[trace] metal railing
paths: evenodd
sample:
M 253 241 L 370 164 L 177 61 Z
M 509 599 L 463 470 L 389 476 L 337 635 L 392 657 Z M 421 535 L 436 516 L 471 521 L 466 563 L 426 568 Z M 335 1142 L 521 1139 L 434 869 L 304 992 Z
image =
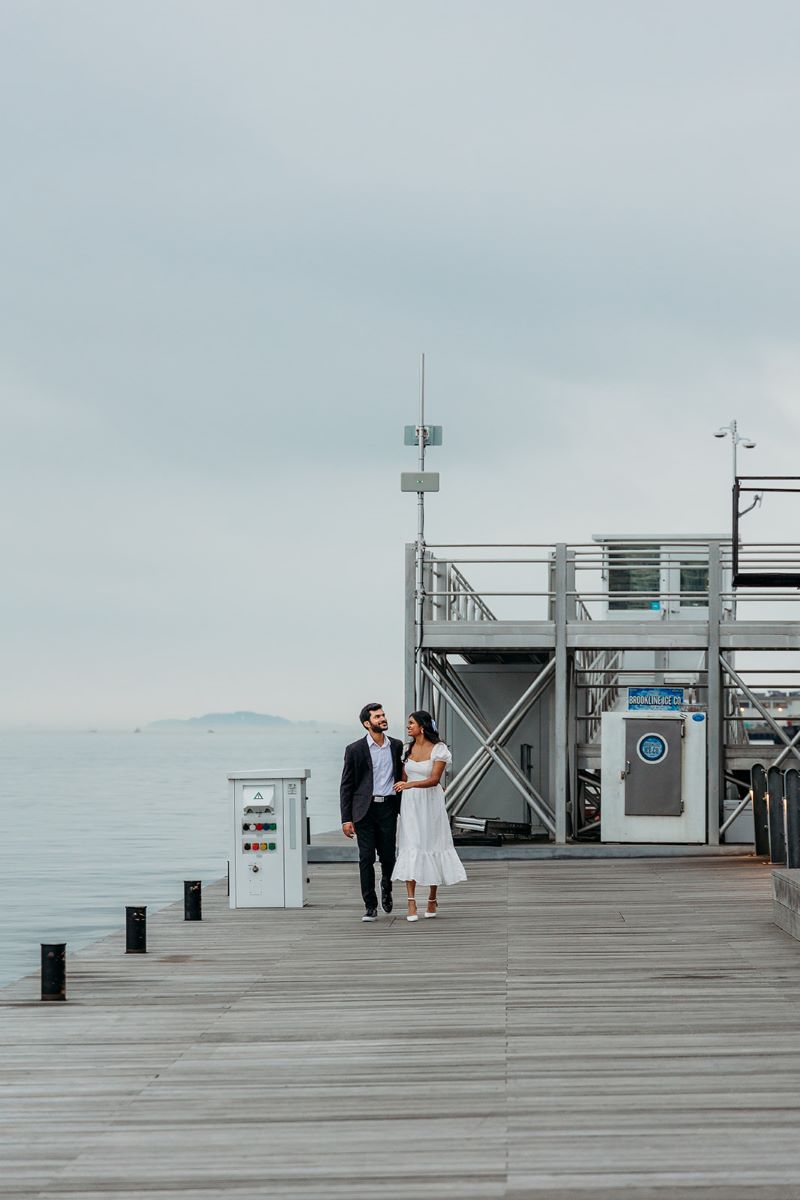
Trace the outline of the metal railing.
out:
M 566 545 L 567 570 L 560 599 L 555 583 L 556 544 L 428 545 L 425 559 L 426 621 L 460 623 L 509 621 L 552 622 L 559 602 L 569 622 L 610 622 L 653 629 L 652 622 L 708 622 L 712 611 L 724 624 L 748 619 L 800 625 L 799 590 L 771 589 L 736 594 L 731 587 L 732 554 L 730 542 L 678 538 Z M 624 685 L 638 680 L 620 649 L 578 649 L 574 654 L 576 701 L 574 714 L 579 742 L 587 744 L 597 741 L 602 713 L 618 705 Z M 793 689 L 800 688 L 800 661 L 787 668 L 768 651 L 760 653 L 757 667 L 741 667 L 749 683 L 734 682 L 726 668 L 722 670 L 720 715 L 722 744 L 730 750 L 750 743 L 740 707 L 742 699 L 758 698 L 758 686 L 772 687 L 779 676 Z M 764 543 L 740 551 L 740 566 L 762 571 L 800 565 L 800 544 Z M 691 669 L 682 662 L 693 702 L 708 702 L 708 656 L 711 650 L 699 650 Z M 719 553 L 720 569 L 715 592 L 709 593 L 709 566 L 712 545 Z M 666 670 L 644 669 L 655 683 L 668 683 Z M 784 727 L 788 722 L 777 720 L 769 728 Z
M 620 671 L 623 661 L 622 651 L 617 650 L 603 650 L 599 652 L 576 651 L 575 667 L 579 709 L 586 709 L 575 714 L 581 740 L 587 743 L 593 743 L 599 735 L 603 713 L 614 708 L 620 696 Z
M 478 746 L 448 785 L 448 808 L 455 817 L 491 769 L 503 776 L 529 809 L 531 818 L 563 843 L 570 829 L 585 832 L 597 820 L 585 789 L 598 783 L 593 774 L 603 713 L 628 703 L 628 686 L 682 687 L 684 706 L 707 709 L 707 808 L 709 841 L 718 841 L 725 790 L 762 753 L 776 765 L 800 763 L 800 733 L 769 712 L 760 690 L 778 678 L 788 690 L 800 690 L 800 588 L 733 589 L 731 542 L 689 538 L 628 540 L 621 538 L 587 544 L 427 545 L 420 573 L 412 551 L 407 557 L 407 696 L 463 726 Z M 521 723 L 548 690 L 547 702 L 550 773 L 532 776 L 511 750 Z M 525 689 L 499 721 L 474 665 L 488 662 L 517 670 Z M 749 545 L 739 556 L 765 573 L 772 567 L 800 566 L 800 544 Z M 758 712 L 775 739 L 770 753 L 750 746 L 741 705 L 746 702 Z
M 568 615 L 575 620 L 603 619 L 628 620 L 634 612 L 639 619 L 673 621 L 703 618 L 700 611 L 709 608 L 707 569 L 711 541 L 683 538 L 636 542 L 628 541 L 567 545 L 570 582 L 567 589 Z M 430 545 L 425 549 L 426 587 L 430 619 L 457 621 L 490 620 L 549 620 L 556 597 L 554 577 L 555 544 Z M 750 620 L 776 615 L 775 606 L 796 605 L 800 596 L 796 588 L 758 588 L 736 593 L 732 587 L 732 550 L 730 542 L 720 541 L 721 577 L 718 596 L 724 619 L 733 619 L 737 608 Z M 763 573 L 800 571 L 800 544 L 764 543 L 739 551 L 740 569 Z
M 448 620 L 463 621 L 493 621 L 497 618 L 482 597 L 473 591 L 467 579 L 455 565 L 450 562 L 447 574 L 447 600 L 446 611 Z

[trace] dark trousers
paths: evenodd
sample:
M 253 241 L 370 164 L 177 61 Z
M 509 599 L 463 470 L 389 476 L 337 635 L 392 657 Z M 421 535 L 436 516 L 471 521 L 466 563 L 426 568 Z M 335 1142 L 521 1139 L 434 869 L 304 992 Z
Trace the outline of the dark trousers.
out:
M 381 864 L 382 878 L 390 882 L 396 859 L 396 830 L 399 806 L 396 799 L 391 798 L 377 804 L 373 799 L 365 816 L 354 825 L 359 849 L 359 863 L 361 890 L 366 908 L 377 908 L 378 902 L 376 893 L 374 865 L 376 854 Z

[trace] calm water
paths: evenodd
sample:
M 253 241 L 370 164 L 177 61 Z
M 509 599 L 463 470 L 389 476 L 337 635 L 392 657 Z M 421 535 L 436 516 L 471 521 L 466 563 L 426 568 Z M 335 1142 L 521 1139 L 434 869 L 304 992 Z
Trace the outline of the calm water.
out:
M 71 950 L 123 926 L 125 904 L 147 904 L 151 909 L 183 898 L 183 880 L 196 878 L 209 882 L 225 874 L 228 855 L 228 774 L 241 769 L 308 767 L 312 772 L 308 790 L 312 832 L 326 831 L 339 825 L 338 788 L 344 744 L 355 736 L 351 730 L 312 733 L 296 730 L 264 733 L 96 734 L 0 734 L 0 985 L 38 968 L 40 941 L 67 941 Z

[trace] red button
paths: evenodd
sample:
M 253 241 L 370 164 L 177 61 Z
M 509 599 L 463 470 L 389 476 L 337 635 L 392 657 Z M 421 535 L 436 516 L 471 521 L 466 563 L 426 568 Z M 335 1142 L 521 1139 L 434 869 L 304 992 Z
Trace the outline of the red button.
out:
M 257 831 L 258 830 L 262 830 L 263 826 L 262 823 L 257 823 L 255 827 Z

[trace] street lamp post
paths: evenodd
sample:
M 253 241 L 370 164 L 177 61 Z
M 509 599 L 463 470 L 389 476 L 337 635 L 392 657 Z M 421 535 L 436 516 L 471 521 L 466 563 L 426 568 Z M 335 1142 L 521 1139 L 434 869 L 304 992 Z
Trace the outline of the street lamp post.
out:
M 737 477 L 737 449 L 740 444 L 747 449 L 755 448 L 756 443 L 738 432 L 738 424 L 736 419 L 732 419 L 729 425 L 721 427 L 714 433 L 714 437 L 719 438 L 731 437 L 732 455 L 732 485 L 734 485 Z
M 734 509 L 734 528 L 738 527 L 738 519 L 761 503 L 763 497 L 762 493 L 757 494 L 750 505 L 744 510 L 738 511 L 737 470 L 737 451 L 740 444 L 746 449 L 753 449 L 757 445 L 754 441 L 739 433 L 737 420 L 733 418 L 727 426 L 722 426 L 714 433 L 714 437 L 720 439 L 730 436 L 732 451 L 732 488 Z M 733 562 L 733 574 L 736 575 L 738 556 L 738 537 L 732 546 Z M 736 594 L 734 590 L 731 600 L 731 617 L 736 620 Z

